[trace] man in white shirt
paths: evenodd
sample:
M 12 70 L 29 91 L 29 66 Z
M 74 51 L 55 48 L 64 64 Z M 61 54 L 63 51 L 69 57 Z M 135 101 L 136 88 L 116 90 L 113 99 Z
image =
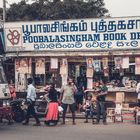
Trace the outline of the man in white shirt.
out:
M 35 119 L 36 120 L 36 124 L 33 125 L 36 126 L 40 126 L 40 122 L 35 112 L 34 105 L 35 105 L 36 93 L 35 88 L 32 83 L 33 82 L 32 78 L 28 78 L 28 86 L 27 93 L 27 97 L 26 97 L 28 101 L 29 99 L 30 103 L 28 103 L 27 116 L 26 114 L 25 123 L 24 121 L 23 125 L 28 125 L 30 116 L 32 115 Z
M 140 108 L 140 81 L 139 81 L 136 88 L 136 92 L 138 93 L 137 100 L 138 98 L 138 105 Z

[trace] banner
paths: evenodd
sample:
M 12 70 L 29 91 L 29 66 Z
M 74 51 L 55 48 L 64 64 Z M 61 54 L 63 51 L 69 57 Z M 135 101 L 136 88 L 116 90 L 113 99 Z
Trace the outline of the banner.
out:
M 36 65 L 35 70 L 35 74 L 45 74 L 45 58 L 36 58 L 35 61 L 35 67 Z

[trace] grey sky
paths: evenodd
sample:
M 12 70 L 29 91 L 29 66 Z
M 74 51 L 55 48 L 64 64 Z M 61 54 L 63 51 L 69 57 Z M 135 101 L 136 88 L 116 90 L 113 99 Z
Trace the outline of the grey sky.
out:
M 140 0 L 104 0 L 104 1 L 106 5 L 105 7 L 109 10 L 111 16 L 113 17 L 117 17 L 130 16 L 140 16 Z M 7 0 L 9 4 L 13 3 L 14 2 L 18 2 L 22 0 Z M 3 0 L 0 0 L 0 6 L 1 8 L 3 4 Z

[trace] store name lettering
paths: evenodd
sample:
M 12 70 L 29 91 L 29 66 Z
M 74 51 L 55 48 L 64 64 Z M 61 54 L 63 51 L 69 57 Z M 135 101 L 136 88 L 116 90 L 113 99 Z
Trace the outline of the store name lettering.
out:
M 25 33 L 52 33 L 56 32 L 60 33 L 60 32 L 64 33 L 73 32 L 82 32 L 91 31 L 95 33 L 96 33 L 115 32 L 120 31 L 130 30 L 137 29 L 135 30 L 140 29 L 140 19 L 135 19 L 123 20 L 125 19 L 119 20 L 112 20 L 102 19 L 99 21 L 95 21 L 95 19 L 88 19 L 90 20 L 68 21 L 55 21 L 48 24 L 48 22 L 41 23 L 37 24 L 32 24 L 22 25 L 22 32 Z
M 23 44 L 32 44 L 34 49 L 36 50 L 45 49 L 54 49 L 65 48 L 72 49 L 70 48 L 91 49 L 98 49 L 96 48 L 105 49 L 127 48 L 134 48 L 139 47 L 140 33 L 140 32 L 136 32 L 140 29 L 140 19 L 136 18 L 138 19 L 122 19 L 118 20 L 110 19 L 111 20 L 106 19 L 96 20 L 98 19 L 80 20 L 75 21 L 75 20 L 54 21 L 44 22 L 40 22 L 36 24 L 26 24 L 22 25 L 22 35 Z
M 93 42 L 89 42 L 91 43 L 86 42 L 84 46 L 81 42 L 69 43 L 63 43 L 65 44 L 59 43 L 47 43 L 49 44 L 41 43 L 35 43 L 34 45 L 34 49 L 37 50 L 43 50 L 47 49 L 45 50 L 49 49 L 53 50 L 57 49 L 55 50 L 60 49 L 85 49 L 83 48 L 92 49 L 108 49 L 119 48 L 117 49 L 128 47 L 126 48 L 131 47 L 135 48 L 139 46 L 138 41 L 133 41 L 127 42 L 127 41 L 125 42 L 121 41 L 117 41 L 115 45 L 117 46 L 113 46 L 112 44 L 114 43 L 110 42 L 101 42 L 95 41 Z

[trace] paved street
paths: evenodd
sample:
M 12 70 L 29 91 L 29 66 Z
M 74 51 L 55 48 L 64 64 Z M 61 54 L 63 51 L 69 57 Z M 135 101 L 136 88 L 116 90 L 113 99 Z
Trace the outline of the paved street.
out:
M 105 125 L 99 124 L 101 125 L 92 125 L 91 123 L 85 124 L 84 125 L 83 120 L 79 120 L 77 121 L 77 125 L 73 125 L 72 126 L 70 118 L 69 121 L 65 124 L 67 125 L 60 125 L 60 124 L 54 127 L 49 127 L 44 125 L 42 121 L 42 126 L 36 127 L 31 125 L 34 123 L 32 121 L 29 126 L 22 126 L 22 124 L 14 124 L 9 126 L 6 124 L 2 125 L 1 123 L 0 125 L 0 140 L 140 140 L 140 125 L 130 124 L 132 123 L 124 124 L 126 123 L 121 124 L 121 123 Z

